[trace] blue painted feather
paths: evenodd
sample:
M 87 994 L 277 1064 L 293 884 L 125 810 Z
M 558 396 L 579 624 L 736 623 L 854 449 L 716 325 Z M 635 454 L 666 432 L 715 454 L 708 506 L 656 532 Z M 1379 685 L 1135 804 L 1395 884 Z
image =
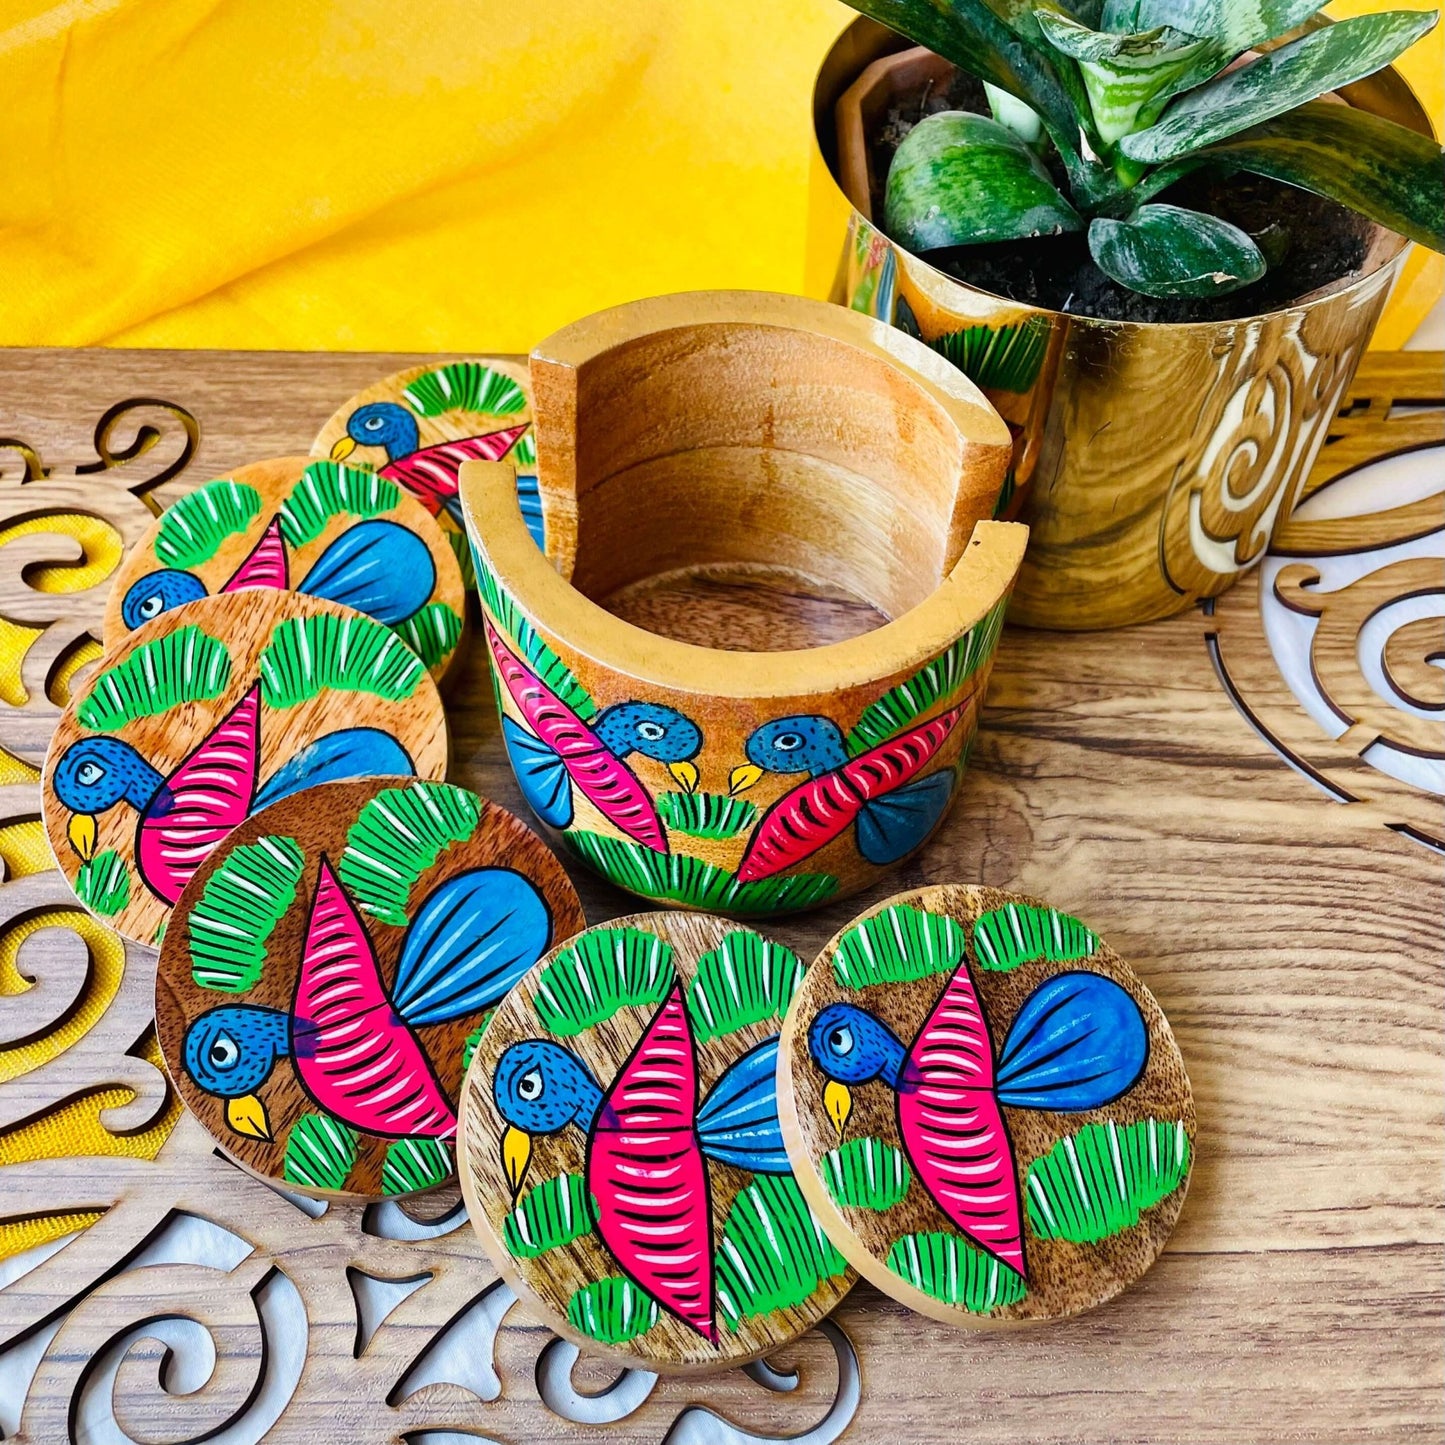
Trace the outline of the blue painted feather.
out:
M 867 803 L 859 814 L 856 826 L 858 848 L 863 857 L 875 865 L 886 865 L 897 861 L 918 846 L 933 829 L 946 809 L 955 787 L 956 773 L 950 768 L 926 776 Z
M 376 776 L 415 776 L 415 767 L 407 752 L 395 738 L 379 729 L 362 727 L 341 730 L 325 736 L 303 748 L 278 769 L 258 790 L 253 805 L 255 811 L 303 789 L 326 782 Z
M 570 825 L 574 814 L 570 780 L 562 760 L 551 747 L 528 732 L 510 717 L 502 717 L 503 736 L 516 777 L 525 799 L 542 820 L 554 827 L 564 828 Z
M 426 544 L 410 530 L 391 521 L 369 520 L 349 528 L 326 549 L 296 590 L 348 606 L 390 626 L 412 616 L 429 600 L 436 582 L 435 565 Z
M 778 1119 L 776 1081 L 777 1037 L 765 1040 L 731 1066 L 713 1088 L 698 1111 L 696 1126 L 701 1147 L 707 1157 L 759 1173 L 787 1174 L 790 1169 Z

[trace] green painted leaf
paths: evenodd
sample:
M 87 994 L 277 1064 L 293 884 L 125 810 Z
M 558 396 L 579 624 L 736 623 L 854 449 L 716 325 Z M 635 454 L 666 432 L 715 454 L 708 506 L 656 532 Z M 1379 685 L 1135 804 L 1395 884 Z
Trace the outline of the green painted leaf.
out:
M 319 537 L 333 517 L 344 515 L 367 519 L 393 511 L 400 498 L 400 488 L 371 471 L 324 460 L 308 464 L 278 514 L 281 531 L 286 543 L 299 547 Z
M 1024 1279 L 1012 1269 L 954 1233 L 938 1232 L 906 1234 L 894 1243 L 885 1262 L 889 1270 L 934 1299 L 980 1314 L 1018 1303 L 1028 1294 Z
M 595 1225 L 596 1210 L 585 1180 L 579 1175 L 565 1173 L 556 1178 L 546 1180 L 527 1192 L 503 1222 L 503 1238 L 508 1251 L 516 1258 L 529 1259 L 565 1245 L 589 1233 Z
M 1325 26 L 1202 85 L 1171 104 L 1155 125 L 1121 139 L 1120 150 L 1135 161 L 1156 164 L 1174 159 L 1284 113 L 1327 92 L 1364 78 L 1386 65 L 1435 24 L 1436 11 L 1398 11 L 1356 17 Z
M 858 755 L 898 734 L 945 702 L 952 703 L 961 688 L 993 654 L 1002 629 L 1007 600 L 997 603 L 989 613 L 938 657 L 932 660 L 905 682 L 893 687 L 866 709 L 848 735 L 845 743 L 850 756 Z
M 803 979 L 803 964 L 789 948 L 742 928 L 726 935 L 718 947 L 701 956 L 688 991 L 688 1007 L 697 1041 L 704 1042 L 753 1023 L 783 1018 L 794 992 Z
M 78 899 L 93 912 L 109 918 L 120 912 L 128 903 L 131 890 L 131 873 L 124 859 L 113 850 L 106 849 L 87 860 L 78 871 L 73 886 Z
M 578 937 L 543 969 L 537 985 L 536 1009 L 540 1021 L 550 1033 L 571 1037 L 616 1015 L 623 1007 L 661 1003 L 676 981 L 672 945 L 655 933 L 631 927 L 595 929 Z
M 282 836 L 266 836 L 233 849 L 210 876 L 188 918 L 188 936 L 192 975 L 197 986 L 233 993 L 245 992 L 259 982 L 266 956 L 266 946 L 276 925 L 293 903 L 304 868 L 304 853 L 295 839 Z
M 993 327 L 985 325 L 972 326 L 936 338 L 929 344 L 983 389 L 1022 393 L 1028 391 L 1036 381 L 1047 354 L 1052 326 L 1045 316 L 1032 316 L 1016 324 Z
M 1387 227 L 1437 251 L 1445 251 L 1445 186 L 1442 182 L 1442 151 L 1433 139 L 1360 109 L 1316 100 L 1154 172 L 1137 190 L 1143 201 L 1201 165 L 1216 165 L 1256 173 L 1333 199 Z
M 342 1191 L 357 1158 L 358 1138 L 356 1133 L 329 1115 L 311 1113 L 302 1116 L 292 1128 L 287 1138 L 283 1161 L 283 1180 L 293 1185 L 336 1192 Z
M 464 1073 L 468 1070 L 483 1033 L 497 1010 L 493 1008 L 488 1010 L 483 1014 L 479 1023 L 469 1034 L 464 1042 L 462 1058 L 462 1065 Z
M 618 885 L 645 897 L 706 910 L 745 915 L 763 915 L 809 909 L 836 893 L 839 881 L 831 875 L 804 873 L 746 883 L 738 881 L 733 874 L 697 858 L 677 853 L 660 854 L 632 842 L 578 829 L 562 835 L 564 840 L 587 864 Z
M 832 1199 L 841 1207 L 884 1211 L 900 1203 L 906 1195 L 911 1181 L 911 1171 L 903 1152 L 875 1137 L 859 1137 L 825 1153 L 820 1162 L 821 1178 Z
M 1089 224 L 1089 249 L 1097 265 L 1114 280 L 1135 291 L 1155 297 L 1200 297 L 1226 294 L 1259 280 L 1267 268 L 1265 259 L 1248 234 L 1220 218 L 1170 205 L 1155 203 L 1143 205 L 1126 221 L 1097 217 Z
M 277 625 L 259 659 L 262 701 L 272 709 L 289 708 L 329 690 L 372 694 L 394 702 L 413 696 L 427 674 L 421 659 L 388 627 L 362 615 L 327 614 L 286 620 Z
M 744 1319 L 795 1307 L 809 1298 L 824 1281 L 843 1275 L 848 1265 L 828 1239 L 804 1199 L 792 1175 L 757 1175 L 739 1192 L 726 1219 L 714 1261 L 717 1305 L 727 1328 L 737 1330 Z
M 511 415 L 524 409 L 527 403 L 525 393 L 515 380 L 476 361 L 454 362 L 424 374 L 407 385 L 402 394 L 412 408 L 422 416 L 434 417 L 450 410 L 462 410 L 491 415 Z
M 197 627 L 188 625 L 159 638 L 138 644 L 122 662 L 101 672 L 77 710 L 77 719 L 84 727 L 99 731 L 114 731 L 139 718 L 161 714 L 183 703 L 213 699 L 224 694 L 231 678 L 231 662 L 224 643 Z
M 608 1276 L 576 1291 L 568 1302 L 567 1317 L 570 1326 L 582 1334 L 604 1344 L 621 1344 L 636 1338 L 656 1324 L 659 1312 L 657 1302 L 624 1276 Z
M 1010 903 L 1001 908 L 982 914 L 973 925 L 973 941 L 976 959 L 982 967 L 995 971 L 1009 971 L 1024 963 L 1044 959 L 1051 961 L 1077 960 L 1091 956 L 1098 948 L 1098 936 L 1076 918 L 1052 908 Z
M 966 957 L 966 936 L 961 925 L 946 915 L 926 912 L 908 904 L 893 904 L 847 930 L 840 939 L 832 964 L 835 979 L 841 986 L 856 989 L 883 983 L 907 982 L 953 972 Z
M 449 1152 L 440 1141 L 428 1138 L 407 1138 L 394 1141 L 387 1149 L 382 1172 L 382 1193 L 386 1196 L 397 1196 L 434 1188 L 446 1182 L 452 1176 L 453 1166 Z
M 889 235 L 915 252 L 1081 230 L 1081 218 L 1053 184 L 1039 158 L 1012 131 L 989 118 L 966 112 L 948 111 L 928 116 L 914 127 L 897 150 L 889 171 L 885 195 L 885 222 Z
M 442 783 L 419 782 L 380 792 L 363 806 L 347 834 L 347 843 L 339 861 L 339 878 L 362 911 L 397 927 L 408 923 L 408 900 L 413 885 L 449 845 L 471 839 L 481 818 L 482 801 L 468 790 Z
M 521 468 L 535 467 L 537 459 L 535 439 L 533 432 L 529 430 L 519 438 L 507 454 L 507 459 L 514 462 Z
M 227 537 L 244 531 L 261 512 L 262 498 L 255 488 L 228 478 L 209 482 L 176 500 L 162 515 L 154 546 L 155 555 L 165 566 L 184 570 L 201 564 L 213 557 Z
M 521 656 L 544 683 L 585 722 L 596 715 L 596 707 L 590 695 L 573 673 L 520 611 L 509 594 L 505 592 L 479 553 L 474 552 L 477 586 L 485 608 L 502 636 L 513 644 Z
M 1037 1237 L 1092 1244 L 1135 1226 L 1144 1211 L 1171 1194 L 1187 1177 L 1191 1152 L 1183 1123 L 1148 1119 L 1120 1127 L 1113 1122 L 1087 1125 L 1075 1135 L 1063 1139 L 1030 1166 L 1025 1189 L 1030 1226 Z
M 411 616 L 391 628 L 421 660 L 429 670 L 439 665 L 453 652 L 461 638 L 463 630 L 463 620 L 449 604 L 431 601 Z
M 685 835 L 713 839 L 723 839 L 736 836 L 754 823 L 757 815 L 755 806 L 746 799 L 729 797 L 721 794 L 668 792 L 657 796 L 656 803 L 659 814 L 668 827 Z

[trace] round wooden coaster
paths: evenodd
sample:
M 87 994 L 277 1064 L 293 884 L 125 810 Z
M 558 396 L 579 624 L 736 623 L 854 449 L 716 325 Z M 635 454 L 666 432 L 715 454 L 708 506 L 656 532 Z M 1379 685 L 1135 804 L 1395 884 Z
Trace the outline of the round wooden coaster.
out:
M 312 456 L 358 462 L 403 485 L 458 538 L 464 538 L 457 483 L 459 467 L 468 460 L 508 460 L 517 466 L 517 487 L 524 518 L 540 548 L 544 541 L 532 429 L 527 365 L 494 358 L 475 358 L 438 365 L 420 365 L 395 373 L 353 396 L 329 419 L 312 444 Z
M 160 954 L 156 993 L 157 1032 L 165 1062 L 185 1104 L 225 1149 L 253 1172 L 288 1187 L 323 1195 L 384 1196 L 431 1188 L 452 1177 L 456 1105 L 467 1061 L 489 1011 L 549 947 L 586 925 L 578 897 L 563 869 L 541 840 L 508 811 L 454 785 L 387 778 L 325 784 L 284 799 L 245 821 L 202 865 L 180 899 Z
M 1105 1301 L 1139 1278 L 1159 1254 L 1180 1212 L 1193 1160 L 1195 1117 L 1190 1086 L 1167 1019 L 1132 970 L 1084 924 L 1035 900 L 994 890 L 940 885 L 897 895 L 848 925 L 824 949 L 792 1001 L 783 1029 L 779 1092 L 783 1134 L 801 1187 L 837 1248 L 879 1289 L 925 1315 L 965 1326 L 1064 1318 Z
M 525 976 L 496 1012 L 478 1046 L 463 1090 L 461 1179 L 472 1222 L 499 1270 L 552 1330 L 619 1363 L 672 1373 L 694 1372 L 753 1360 L 807 1330 L 837 1305 L 854 1280 L 843 1259 L 824 1236 L 791 1175 L 777 1125 L 775 1068 L 779 1022 L 804 970 L 790 950 L 717 917 L 660 912 L 620 918 L 566 943 Z
M 312 784 L 339 778 L 398 774 L 441 779 L 447 766 L 447 729 L 438 690 L 420 660 L 390 629 L 343 606 L 288 592 L 244 591 L 200 599 L 149 624 L 105 660 L 84 692 L 64 710 L 53 736 L 42 775 L 44 819 L 55 858 L 83 904 L 130 940 L 157 945 L 170 910 L 195 870 L 221 839 L 255 810 Z
M 285 589 L 346 605 L 392 627 L 440 680 L 457 656 L 465 621 L 465 588 L 456 555 L 425 508 L 396 484 L 363 469 L 299 457 L 253 463 L 209 482 L 171 504 L 126 558 L 116 575 L 104 618 L 104 648 L 111 653 L 135 630 L 200 597 L 255 588 Z

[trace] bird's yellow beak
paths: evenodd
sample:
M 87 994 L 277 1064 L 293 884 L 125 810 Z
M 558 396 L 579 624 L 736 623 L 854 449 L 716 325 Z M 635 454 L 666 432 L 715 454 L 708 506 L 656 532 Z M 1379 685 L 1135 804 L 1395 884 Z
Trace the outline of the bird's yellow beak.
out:
M 273 1140 L 268 1114 L 262 1102 L 255 1094 L 229 1100 L 225 1111 L 227 1121 L 231 1128 L 242 1135 L 268 1142 Z
M 502 1140 L 501 1154 L 504 1171 L 511 1187 L 514 1200 L 519 1195 L 529 1162 L 532 1149 L 532 1138 L 525 1132 L 513 1126 L 509 1126 Z
M 835 1128 L 836 1133 L 841 1141 L 853 1106 L 851 1092 L 846 1085 L 835 1080 L 829 1080 L 823 1091 L 823 1100 L 825 1108 Z
M 731 771 L 729 778 L 729 794 L 735 796 L 753 787 L 763 776 L 763 769 L 750 763 L 738 766 Z
M 685 792 L 691 794 L 696 790 L 699 782 L 699 774 L 695 765 L 691 761 L 683 760 L 668 764 L 669 771 Z
M 69 821 L 67 832 L 70 843 L 75 852 L 85 861 L 89 861 L 93 856 L 97 839 L 97 823 L 93 816 L 86 814 L 73 814 Z
M 346 459 L 356 449 L 357 443 L 347 434 L 340 438 L 333 446 L 330 452 L 330 460 L 340 462 Z

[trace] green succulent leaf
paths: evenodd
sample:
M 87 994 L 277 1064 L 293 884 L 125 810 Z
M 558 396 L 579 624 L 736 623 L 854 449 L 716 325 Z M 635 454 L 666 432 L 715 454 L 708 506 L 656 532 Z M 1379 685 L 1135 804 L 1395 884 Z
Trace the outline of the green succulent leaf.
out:
M 1187 34 L 1214 39 L 1231 57 L 1300 26 L 1322 8 L 1323 0 L 1107 0 L 1102 13 L 1100 29 L 1123 34 L 1167 24 Z
M 1119 150 L 1135 161 L 1152 164 L 1170 161 L 1284 113 L 1331 90 L 1358 81 L 1385 66 L 1434 25 L 1439 12 L 1397 11 L 1358 17 L 1318 29 L 1231 72 L 1220 75 L 1171 104 L 1155 125 L 1122 138 Z
M 1041 162 L 1016 134 L 996 121 L 971 113 L 949 111 L 927 117 L 911 131 L 897 151 L 888 175 L 885 204 L 886 224 L 890 234 L 916 252 L 953 246 L 1016 239 L 1082 229 L 1080 216 L 1054 186 Z
M 1362 110 L 1317 100 L 1155 172 L 1138 189 L 1141 200 L 1157 193 L 1192 169 L 1210 164 L 1253 172 L 1334 199 L 1369 218 L 1436 251 L 1445 251 L 1445 183 L 1442 179 L 1442 151 L 1432 138 Z
M 1201 297 L 1225 294 L 1258 280 L 1266 271 L 1266 261 L 1251 238 L 1239 228 L 1216 217 L 1168 205 L 1142 205 L 1129 219 L 1121 221 L 1098 216 L 1091 222 L 1088 237 L 1092 258 L 1110 278 L 1142 294 L 1158 297 Z
M 1041 119 L 1033 109 L 1006 90 L 986 82 L 984 86 L 991 114 L 995 120 L 1012 131 L 1025 143 L 1033 144 L 1039 141 L 1043 133 Z

